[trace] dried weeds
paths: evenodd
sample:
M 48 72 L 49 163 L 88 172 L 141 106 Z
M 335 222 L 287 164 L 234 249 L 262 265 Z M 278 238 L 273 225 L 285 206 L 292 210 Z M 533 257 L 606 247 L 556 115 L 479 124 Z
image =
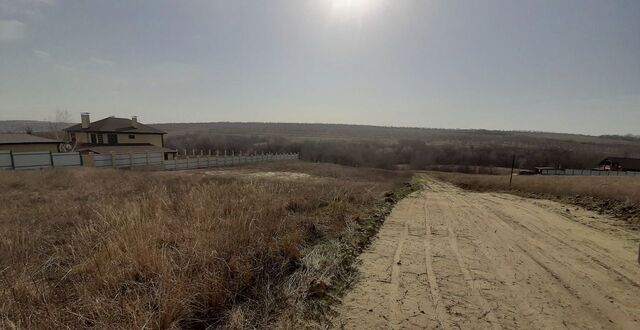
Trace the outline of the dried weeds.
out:
M 0 328 L 184 328 L 197 329 L 211 327 L 240 328 L 263 328 L 278 323 L 286 327 L 293 304 L 306 304 L 297 298 L 311 288 L 315 293 L 323 280 L 327 284 L 336 282 L 319 274 L 330 277 L 331 253 L 320 252 L 324 243 L 342 244 L 362 219 L 371 219 L 386 191 L 396 189 L 409 175 L 385 171 L 352 169 L 329 165 L 318 165 L 295 162 L 266 166 L 271 171 L 290 171 L 324 177 L 325 180 L 270 180 L 256 177 L 240 178 L 173 173 L 152 173 L 83 169 L 0 173 Z M 313 276 L 299 276 L 310 269 L 313 264 Z

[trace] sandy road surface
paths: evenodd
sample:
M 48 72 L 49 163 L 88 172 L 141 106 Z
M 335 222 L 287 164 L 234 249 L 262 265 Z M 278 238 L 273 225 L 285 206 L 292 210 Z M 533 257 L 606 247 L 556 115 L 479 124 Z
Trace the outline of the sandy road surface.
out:
M 548 201 L 527 199 L 505 194 L 467 192 L 425 177 L 425 189 L 400 202 L 385 223 L 371 247 L 362 257 L 361 280 L 344 298 L 334 325 L 346 329 L 440 328 L 451 329 L 563 329 L 640 329 L 640 266 L 637 261 L 639 233 L 613 225 L 615 221 L 575 207 Z

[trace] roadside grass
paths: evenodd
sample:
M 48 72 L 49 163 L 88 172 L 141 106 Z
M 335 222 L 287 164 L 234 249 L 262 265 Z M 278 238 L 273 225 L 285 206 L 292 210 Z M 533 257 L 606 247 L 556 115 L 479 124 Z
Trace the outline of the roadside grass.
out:
M 432 165 L 425 168 L 426 171 L 451 172 L 471 174 L 499 175 L 510 174 L 510 168 L 498 167 L 482 166 L 460 165 Z
M 281 180 L 202 175 L 191 172 L 175 173 L 154 173 L 91 169 L 9 172 L 0 173 L 0 328 L 174 328 L 201 329 L 210 327 L 237 328 L 297 327 L 304 323 L 301 318 L 321 320 L 323 316 L 313 311 L 317 305 L 349 282 L 349 266 L 399 196 L 388 191 L 408 191 L 411 173 L 347 168 L 335 165 L 283 162 L 259 166 L 272 171 L 295 171 L 321 178 L 316 180 Z
M 438 179 L 448 182 L 465 189 L 480 191 L 501 191 L 525 195 L 559 200 L 584 207 L 602 213 L 606 213 L 626 221 L 636 227 L 640 227 L 640 177 L 561 176 L 514 176 L 512 186 L 509 188 L 509 175 L 498 176 L 494 175 L 478 175 L 455 173 L 428 172 L 428 174 Z

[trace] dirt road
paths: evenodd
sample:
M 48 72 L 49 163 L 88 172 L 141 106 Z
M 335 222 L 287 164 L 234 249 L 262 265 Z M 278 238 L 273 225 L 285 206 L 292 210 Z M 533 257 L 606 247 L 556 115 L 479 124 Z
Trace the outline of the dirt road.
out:
M 344 298 L 334 325 L 338 328 L 353 329 L 433 328 L 456 329 L 563 329 L 640 329 L 640 267 L 637 260 L 640 233 L 614 225 L 615 221 L 585 210 L 549 201 L 527 199 L 506 194 L 467 192 L 425 177 L 425 189 L 400 202 L 385 223 L 371 247 L 362 255 L 361 280 Z

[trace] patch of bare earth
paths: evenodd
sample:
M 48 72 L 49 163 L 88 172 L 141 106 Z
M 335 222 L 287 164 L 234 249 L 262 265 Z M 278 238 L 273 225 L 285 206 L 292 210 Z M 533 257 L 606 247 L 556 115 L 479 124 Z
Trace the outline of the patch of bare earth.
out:
M 208 171 L 204 173 L 212 176 L 227 176 L 231 175 L 239 177 L 252 178 L 274 179 L 277 180 L 300 180 L 313 178 L 313 176 L 309 174 L 305 173 L 283 171 L 279 172 L 267 171 L 226 171 L 221 170 L 217 171 Z
M 389 216 L 372 245 L 361 257 L 360 280 L 354 289 L 345 296 L 338 315 L 333 321 L 334 327 L 349 329 L 423 329 L 428 328 L 461 329 L 640 329 L 640 266 L 638 262 L 639 233 L 620 225 L 618 220 L 577 207 L 550 201 L 525 198 L 508 194 L 469 192 L 424 176 L 424 190 L 413 194 L 399 203 Z

